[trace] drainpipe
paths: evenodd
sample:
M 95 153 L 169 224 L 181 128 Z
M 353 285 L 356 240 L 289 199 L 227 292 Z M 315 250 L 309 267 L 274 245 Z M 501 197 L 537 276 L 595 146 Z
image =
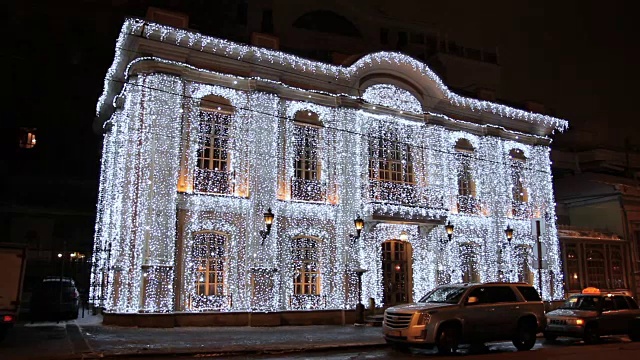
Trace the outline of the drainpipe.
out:
M 631 275 L 629 283 L 634 299 L 638 296 L 636 280 L 636 261 L 634 261 L 635 253 L 633 253 L 637 251 L 634 247 L 633 241 L 631 241 L 631 232 L 629 228 L 628 215 L 622 197 L 622 194 L 619 195 L 619 201 L 620 207 L 622 211 L 623 221 L 623 225 L 624 237 L 629 245 L 627 248 L 630 253 L 627 257 L 626 261 L 631 271 Z

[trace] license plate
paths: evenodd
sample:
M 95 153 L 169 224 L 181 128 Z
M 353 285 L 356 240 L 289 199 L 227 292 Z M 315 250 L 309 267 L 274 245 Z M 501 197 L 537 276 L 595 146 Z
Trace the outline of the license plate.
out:
M 401 333 L 400 331 L 388 331 L 387 334 L 389 336 L 393 336 L 398 337 L 402 334 Z

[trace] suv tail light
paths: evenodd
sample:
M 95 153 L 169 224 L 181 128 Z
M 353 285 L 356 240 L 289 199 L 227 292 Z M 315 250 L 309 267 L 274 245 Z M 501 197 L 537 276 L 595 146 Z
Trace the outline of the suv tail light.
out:
M 15 320 L 14 316 L 10 315 L 4 315 L 3 318 L 3 322 L 7 323 L 14 322 Z

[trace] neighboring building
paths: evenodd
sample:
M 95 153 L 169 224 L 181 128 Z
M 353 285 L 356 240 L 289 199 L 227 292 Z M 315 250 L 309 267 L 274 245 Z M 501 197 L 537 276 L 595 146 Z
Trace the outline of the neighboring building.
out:
M 91 297 L 95 303 L 114 313 L 158 312 L 259 311 L 353 309 L 357 301 L 357 269 L 367 270 L 362 277 L 362 296 L 384 306 L 413 301 L 440 283 L 510 280 L 532 282 L 547 300 L 564 297 L 549 156 L 550 134 L 568 127 L 565 120 L 455 95 L 425 64 L 399 53 L 380 52 L 364 56 L 349 66 L 328 65 L 272 50 L 248 46 L 142 20 L 126 20 L 117 42 L 115 59 L 105 78 L 105 89 L 96 109 L 105 133 L 93 263 Z M 353 235 L 355 218 L 363 218 L 365 226 L 359 237 Z M 543 248 L 543 268 L 536 269 L 536 248 Z M 265 231 L 264 213 L 273 212 L 273 224 Z M 449 223 L 455 227 L 450 242 L 444 230 Z M 513 239 L 507 243 L 504 229 L 514 228 Z M 543 224 L 538 237 L 534 235 L 536 219 Z
M 553 151 L 552 156 L 556 175 L 555 190 L 559 223 L 579 228 L 583 234 L 579 236 L 571 236 L 571 242 L 584 251 L 575 251 L 575 259 L 568 257 L 568 249 L 564 254 L 564 263 L 568 264 L 574 261 L 579 264 L 582 275 L 577 283 L 570 283 L 570 278 L 576 270 L 567 270 L 567 290 L 574 291 L 575 285 L 584 285 L 595 286 L 589 278 L 588 268 L 589 254 L 595 254 L 603 263 L 593 262 L 594 266 L 604 266 L 595 273 L 597 283 L 611 289 L 628 291 L 636 297 L 640 292 L 640 184 L 637 177 L 640 170 L 640 155 L 635 153 L 602 149 L 596 149 L 579 152 Z M 622 257 L 622 262 L 619 266 L 613 257 L 619 253 Z M 619 267 L 623 270 L 622 279 L 619 273 Z M 561 241 L 565 238 L 561 230 L 560 235 Z M 603 240 L 595 240 L 599 236 Z M 599 231 L 593 229 L 604 229 Z
M 578 293 L 588 287 L 595 287 L 605 292 L 625 292 L 631 295 L 630 284 L 633 280 L 630 276 L 629 265 L 629 244 L 614 233 L 598 231 L 586 228 L 580 228 L 560 225 L 558 233 L 560 240 L 563 257 L 563 269 L 565 276 L 565 290 L 567 294 Z

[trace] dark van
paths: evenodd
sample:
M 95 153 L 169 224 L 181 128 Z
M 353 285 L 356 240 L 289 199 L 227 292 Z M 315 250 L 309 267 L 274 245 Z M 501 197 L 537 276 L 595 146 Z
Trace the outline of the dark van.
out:
M 50 276 L 52 277 L 45 277 L 40 284 L 35 288 L 31 299 L 30 310 L 32 320 L 56 320 L 54 321 L 77 319 L 79 306 L 79 293 L 72 278 Z

